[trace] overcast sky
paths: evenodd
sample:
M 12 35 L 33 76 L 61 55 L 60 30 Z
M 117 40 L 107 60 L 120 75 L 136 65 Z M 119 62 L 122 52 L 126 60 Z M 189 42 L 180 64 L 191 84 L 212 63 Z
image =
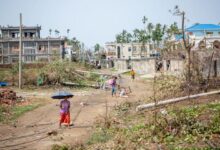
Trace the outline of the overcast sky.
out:
M 107 42 L 115 40 L 115 35 L 124 29 L 131 31 L 136 28 L 143 28 L 142 19 L 144 15 L 153 23 L 170 24 L 175 21 L 180 23 L 180 17 L 176 17 L 171 15 L 168 10 L 174 8 L 175 5 L 179 5 L 181 9 L 186 11 L 186 15 L 189 20 L 186 25 L 189 26 L 195 23 L 211 23 L 218 24 L 220 21 L 220 0 L 0 0 L 0 25 L 8 25 L 19 26 L 19 13 L 23 13 L 23 24 L 27 26 L 42 25 L 42 36 L 45 37 L 49 35 L 49 29 L 58 29 L 61 33 L 61 35 L 67 35 L 66 30 L 70 29 L 69 37 L 77 37 L 80 41 L 84 42 L 87 47 L 91 47 L 98 43 L 103 44 Z

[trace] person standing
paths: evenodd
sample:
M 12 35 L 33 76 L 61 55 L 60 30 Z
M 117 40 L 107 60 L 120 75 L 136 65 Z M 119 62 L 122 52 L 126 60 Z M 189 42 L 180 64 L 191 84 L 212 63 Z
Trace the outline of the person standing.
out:
M 59 126 L 60 128 L 62 123 L 68 124 L 67 125 L 69 128 L 70 124 L 70 101 L 67 99 L 70 97 L 64 97 L 64 98 L 60 103 L 60 119 Z
M 117 77 L 113 77 L 111 85 L 112 89 L 112 98 L 115 94 L 116 97 L 116 90 L 117 82 L 116 84 Z
M 132 80 L 136 79 L 135 78 L 135 71 L 132 69 L 130 73 L 131 75 Z

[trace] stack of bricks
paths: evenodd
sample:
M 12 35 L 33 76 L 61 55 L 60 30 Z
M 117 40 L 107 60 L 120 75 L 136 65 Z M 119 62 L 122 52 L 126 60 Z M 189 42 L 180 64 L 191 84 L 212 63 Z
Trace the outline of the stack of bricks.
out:
M 7 89 L 3 88 L 5 89 L 0 89 L 0 104 L 6 104 L 11 105 L 15 103 L 17 99 L 16 92 L 14 92 L 14 91 L 10 89 Z

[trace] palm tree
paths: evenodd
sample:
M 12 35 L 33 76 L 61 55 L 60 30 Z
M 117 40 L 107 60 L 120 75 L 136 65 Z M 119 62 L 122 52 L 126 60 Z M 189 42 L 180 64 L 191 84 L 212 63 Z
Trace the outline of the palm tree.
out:
M 126 43 L 130 43 L 132 40 L 132 34 L 131 33 L 127 33 L 126 36 Z
M 147 24 L 146 23 L 148 20 L 149 19 L 145 16 L 143 16 L 142 20 L 143 24 Z
M 132 34 L 127 32 L 126 30 L 123 30 L 122 33 L 116 35 L 116 42 L 119 43 L 128 43 L 132 41 Z
M 122 43 L 122 38 L 121 34 L 117 34 L 116 37 L 116 42 L 118 43 Z
M 168 37 L 169 39 L 172 35 L 176 34 L 179 34 L 179 30 L 176 22 L 174 22 L 174 23 L 170 25 L 170 26 L 166 31 L 167 35 L 168 33 Z
M 100 45 L 98 43 L 94 46 L 95 52 L 96 52 L 100 50 Z
M 156 24 L 155 30 L 154 30 L 152 35 L 152 39 L 155 43 L 155 40 L 157 42 L 157 46 L 159 46 L 160 41 L 162 41 L 162 38 L 164 34 L 166 28 L 165 24 L 162 29 L 162 25 L 158 23 L 159 24 Z
M 59 32 L 60 33 L 56 28 L 54 31 L 57 36 L 59 36 Z
M 133 42 L 138 42 L 139 32 L 140 32 L 139 29 L 135 29 L 134 31 L 133 29 Z
M 49 29 L 49 33 L 51 37 L 52 29 Z
M 127 40 L 126 36 L 127 38 L 127 31 L 125 30 L 123 30 L 121 34 L 122 38 L 122 43 L 127 43 L 126 38 Z
M 152 31 L 154 27 L 152 23 L 148 23 L 147 27 L 149 35 L 153 34 L 152 33 Z
M 69 36 L 70 29 L 67 29 L 67 36 Z

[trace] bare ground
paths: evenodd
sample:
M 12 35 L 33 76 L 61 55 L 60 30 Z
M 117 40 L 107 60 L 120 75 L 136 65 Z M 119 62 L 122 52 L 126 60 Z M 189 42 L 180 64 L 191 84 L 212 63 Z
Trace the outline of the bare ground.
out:
M 127 98 L 119 98 L 111 97 L 110 91 L 92 90 L 86 94 L 80 95 L 76 95 L 71 101 L 71 118 L 74 125 L 70 128 L 66 128 L 64 127 L 60 129 L 58 128 L 59 116 L 59 106 L 58 108 L 59 101 L 53 100 L 53 102 L 50 98 L 51 93 L 56 91 L 38 91 L 34 93 L 35 97 L 39 95 L 40 96 L 46 97 L 47 101 L 51 101 L 50 103 L 45 105 L 25 114 L 18 119 L 15 127 L 11 125 L 0 125 L 0 149 L 4 150 L 21 149 L 41 150 L 50 149 L 53 144 L 67 144 L 80 143 L 86 141 L 92 131 L 95 120 L 99 117 L 104 117 L 106 108 L 105 105 L 106 99 L 110 109 L 114 106 L 126 101 L 138 101 L 150 96 L 151 92 L 151 88 L 150 84 L 144 84 L 141 80 L 137 79 L 134 83 L 128 78 L 124 77 L 123 82 L 124 86 L 130 86 L 132 90 L 132 94 Z M 84 106 L 80 105 L 81 101 L 88 104 Z M 51 135 L 47 134 L 51 131 Z

